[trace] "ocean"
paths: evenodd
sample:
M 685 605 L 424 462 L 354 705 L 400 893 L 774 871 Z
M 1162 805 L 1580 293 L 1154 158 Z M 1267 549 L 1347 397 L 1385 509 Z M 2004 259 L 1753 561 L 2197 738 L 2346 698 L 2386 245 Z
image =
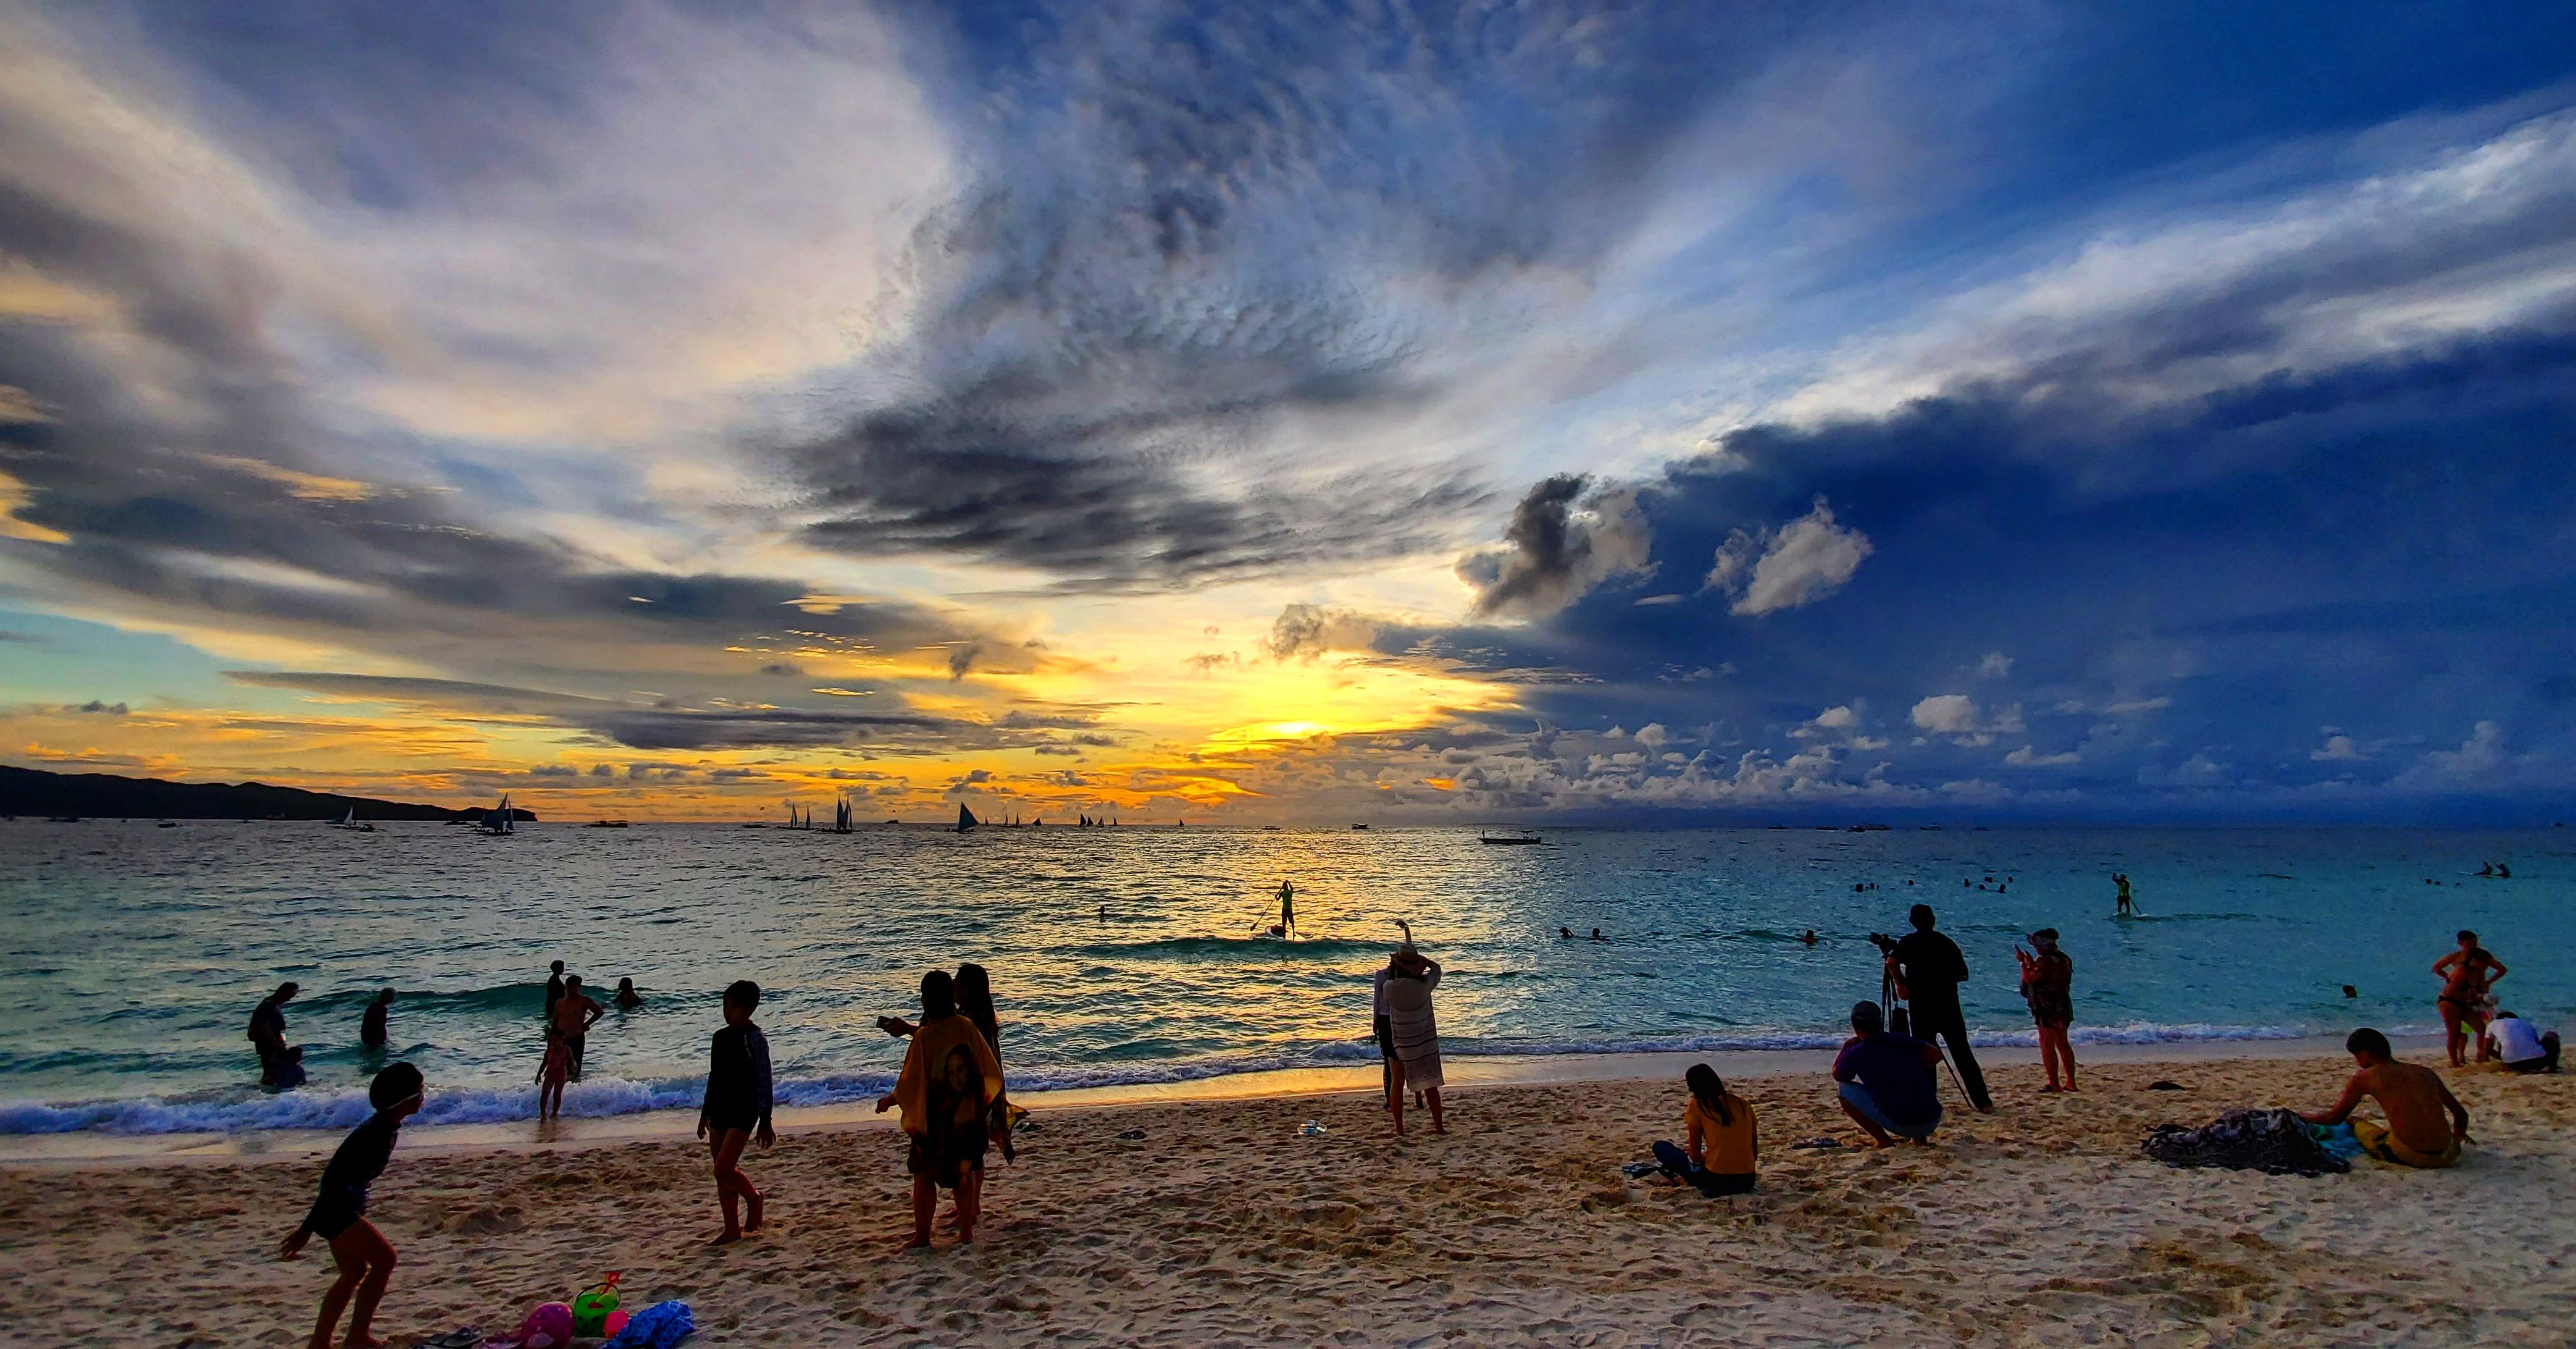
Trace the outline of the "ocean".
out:
M 2056 926 L 2076 964 L 2077 1043 L 2285 1038 L 2373 1024 L 2397 1034 L 2437 1029 L 2429 968 L 2467 925 L 2510 967 L 2503 1004 L 2554 1025 L 2576 1010 L 2576 835 L 2353 829 L 1548 830 L 1540 847 L 1489 847 L 1459 828 L 1306 830 L 863 827 L 851 835 L 712 825 L 527 825 L 503 839 L 436 824 L 387 824 L 371 835 L 306 823 L 11 822 L 0 837 L 0 1133 L 344 1127 L 365 1116 L 359 1014 L 378 988 L 393 988 L 392 1049 L 429 1075 L 428 1124 L 532 1118 L 546 964 L 561 958 L 602 997 L 629 976 L 649 1001 L 598 1026 L 566 1110 L 577 1117 L 693 1107 L 723 986 L 756 979 L 786 1105 L 859 1100 L 886 1090 L 902 1053 L 874 1019 L 914 1012 L 920 973 L 972 959 L 992 971 L 1011 1079 L 1023 1088 L 1150 1082 L 1371 1060 L 1368 982 L 1407 920 L 1445 972 L 1437 1013 L 1450 1056 L 1830 1046 L 1851 1003 L 1880 991 L 1871 931 L 1902 933 L 1909 904 L 1933 903 L 1972 967 L 1963 1000 L 1981 1043 L 2031 1043 L 2011 949 L 2030 928 Z M 256 1001 L 290 978 L 306 990 L 287 1010 L 312 1081 L 290 1093 L 261 1092 L 244 1025 Z M 1267 940 L 1281 879 L 1295 882 L 1302 940 Z M 2131 875 L 2142 917 L 2114 920 L 2112 872 Z M 2511 864 L 2509 881 L 2474 875 L 2489 860 Z

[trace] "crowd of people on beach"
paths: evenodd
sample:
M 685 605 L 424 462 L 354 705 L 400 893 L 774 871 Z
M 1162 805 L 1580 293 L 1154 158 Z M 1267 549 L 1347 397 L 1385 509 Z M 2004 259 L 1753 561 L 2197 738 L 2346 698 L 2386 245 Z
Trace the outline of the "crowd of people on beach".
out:
M 875 1102 L 878 1113 L 898 1109 L 913 1190 L 909 1251 L 931 1246 L 940 1190 L 951 1191 L 958 1242 L 973 1241 L 989 1151 L 1014 1159 L 1013 1129 L 1026 1111 L 1008 1101 L 990 974 L 970 962 L 920 978 L 920 1020 L 880 1016 L 879 1028 L 909 1042 L 894 1087 Z M 1930 1144 L 1945 1120 L 1940 1079 L 1945 1064 L 1964 1104 L 1983 1114 L 1996 1109 L 1969 1040 L 1958 991 L 1970 976 L 1964 955 L 1926 903 L 1912 906 L 1904 939 L 1871 934 L 1882 955 L 1882 999 L 1855 1003 L 1829 1073 L 1840 1109 L 1877 1148 Z M 370 1117 L 349 1134 L 324 1168 L 313 1207 L 279 1248 L 291 1260 L 316 1236 L 330 1245 L 338 1272 L 322 1303 L 312 1349 L 327 1349 L 341 1313 L 351 1317 L 344 1345 L 372 1345 L 369 1327 L 396 1263 L 393 1247 L 365 1217 L 369 1187 L 387 1166 L 402 1122 L 421 1110 L 427 1085 L 415 1065 L 399 1061 L 377 1071 L 369 1087 Z M 741 979 L 722 992 L 723 1026 L 712 1034 L 697 1135 L 707 1146 L 722 1225 L 711 1244 L 726 1246 L 764 1228 L 765 1196 L 742 1167 L 746 1152 L 775 1144 L 775 1079 L 755 982 Z M 2356 1069 L 2337 1103 L 2298 1117 L 2321 1127 L 2348 1123 L 2361 1150 L 2389 1164 L 2423 1168 L 2454 1167 L 2469 1136 L 2469 1114 L 2435 1071 L 2398 1060 L 2382 1032 L 2362 1027 L 2346 1039 Z M 1443 967 L 1418 949 L 1409 923 L 1397 921 L 1403 938 L 1371 980 L 1373 1035 L 1382 1058 L 1381 1096 L 1396 1135 L 1406 1133 L 1406 1099 L 1429 1112 L 1432 1134 L 1446 1133 L 1441 1054 L 1434 1002 Z M 1755 1189 L 1761 1148 L 1755 1108 L 1703 1062 L 1685 1072 L 1681 1141 L 1659 1140 L 1630 1174 L 1658 1174 L 1714 1198 Z M 2558 1072 L 2561 1039 L 2496 1006 L 2493 990 L 2507 968 L 2466 929 L 2434 967 L 2451 1065 L 2495 1060 L 2514 1073 Z M 2072 1043 L 2074 963 L 2054 928 L 2037 929 L 2015 951 L 2050 1093 L 2078 1089 Z M 557 960 L 544 991 L 544 1054 L 538 1077 L 541 1122 L 559 1116 L 565 1083 L 580 1080 L 588 1033 L 607 1012 Z M 302 1082 L 301 1047 L 287 1044 L 283 1008 L 300 990 L 290 981 L 261 1001 L 249 1022 L 264 1085 L 282 1089 Z M 365 1009 L 362 1042 L 380 1051 L 394 994 L 387 988 Z M 2135 915 L 2128 877 L 2116 875 L 2118 916 Z M 611 1000 L 629 1011 L 644 1002 L 627 978 Z M 1292 887 L 1282 882 L 1280 933 L 1293 929 Z M 2364 1098 L 2378 1103 L 2382 1122 L 2352 1117 Z

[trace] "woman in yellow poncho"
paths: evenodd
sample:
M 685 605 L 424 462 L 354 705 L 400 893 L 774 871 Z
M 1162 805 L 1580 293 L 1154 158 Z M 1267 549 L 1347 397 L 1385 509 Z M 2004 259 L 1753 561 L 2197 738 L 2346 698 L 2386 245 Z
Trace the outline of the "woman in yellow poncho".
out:
M 878 1112 L 900 1107 L 902 1128 L 911 1137 L 907 1168 L 913 1179 L 914 1232 L 906 1250 L 929 1247 L 939 1187 L 956 1191 L 955 1211 L 961 1242 L 971 1242 L 979 1211 L 983 1161 L 987 1149 L 986 1108 L 1004 1089 L 999 1063 L 979 1027 L 957 1011 L 953 981 L 946 972 L 935 970 L 923 976 L 920 989 L 924 1018 L 913 1034 L 895 1089 L 877 1101 Z

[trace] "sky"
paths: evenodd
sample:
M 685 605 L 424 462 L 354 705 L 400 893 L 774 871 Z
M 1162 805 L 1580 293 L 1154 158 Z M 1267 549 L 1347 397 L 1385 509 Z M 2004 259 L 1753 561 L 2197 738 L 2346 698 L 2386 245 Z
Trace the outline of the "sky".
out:
M 2576 813 L 2576 17 L 2562 6 L 1537 3 L 341 3 L 0 0 L 0 761 L 36 768 L 285 784 L 463 805 L 506 791 L 547 818 L 756 819 L 851 798 L 860 817 L 1239 822 L 2547 821 Z

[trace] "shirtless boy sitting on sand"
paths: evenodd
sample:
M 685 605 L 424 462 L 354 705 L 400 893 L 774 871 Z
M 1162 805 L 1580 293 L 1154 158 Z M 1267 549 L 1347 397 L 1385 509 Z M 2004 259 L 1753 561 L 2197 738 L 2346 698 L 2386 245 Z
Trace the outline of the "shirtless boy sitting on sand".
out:
M 2345 1122 L 2365 1095 L 2377 1102 L 2386 1119 L 2385 1125 L 2365 1119 L 2351 1120 L 2356 1139 L 2367 1153 L 2384 1161 L 2417 1168 L 2447 1168 L 2458 1164 L 2461 1143 L 2470 1139 L 2468 1113 L 2433 1070 L 2395 1060 L 2387 1038 L 2375 1029 L 2365 1028 L 2352 1032 L 2346 1044 L 2359 1067 L 2337 1104 L 2324 1114 L 2302 1115 L 2312 1124 L 2331 1125 Z

